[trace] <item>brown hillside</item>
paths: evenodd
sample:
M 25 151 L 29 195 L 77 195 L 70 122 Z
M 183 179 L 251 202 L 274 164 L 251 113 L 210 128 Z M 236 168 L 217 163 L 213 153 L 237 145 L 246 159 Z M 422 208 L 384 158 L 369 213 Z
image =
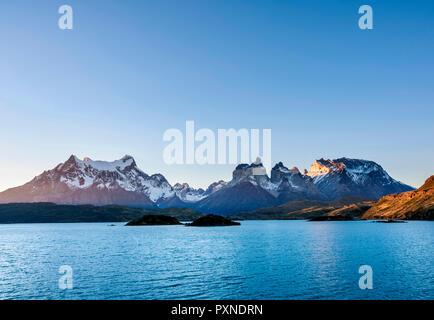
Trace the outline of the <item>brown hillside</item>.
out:
M 362 219 L 399 219 L 422 220 L 434 220 L 434 176 L 432 176 L 426 180 L 425 184 L 417 190 L 397 194 L 393 194 L 382 197 L 379 201 L 362 216 Z

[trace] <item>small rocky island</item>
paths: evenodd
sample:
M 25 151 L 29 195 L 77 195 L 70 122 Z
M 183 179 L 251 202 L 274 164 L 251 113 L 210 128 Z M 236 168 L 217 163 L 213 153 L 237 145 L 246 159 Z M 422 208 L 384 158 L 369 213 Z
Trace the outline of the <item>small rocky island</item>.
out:
M 189 224 L 185 224 L 188 226 L 237 226 L 241 224 L 233 221 L 221 216 L 217 215 L 210 214 L 201 217 Z
M 372 221 L 375 223 L 407 223 L 406 221 L 400 220 L 395 220 L 392 219 L 388 220 L 382 220 Z
M 355 219 L 350 216 L 340 215 L 336 215 L 338 216 L 320 216 L 311 218 L 307 221 L 313 222 L 322 221 L 354 221 Z
M 153 226 L 160 225 L 180 225 L 181 223 L 176 218 L 165 215 L 145 215 L 140 218 L 131 221 L 126 224 L 126 226 L 140 226 L 149 225 Z

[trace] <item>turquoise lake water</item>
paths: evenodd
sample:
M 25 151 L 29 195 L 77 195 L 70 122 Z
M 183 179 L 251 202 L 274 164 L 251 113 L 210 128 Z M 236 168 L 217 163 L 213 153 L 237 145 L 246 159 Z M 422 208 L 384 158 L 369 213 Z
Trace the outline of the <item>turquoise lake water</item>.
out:
M 197 228 L 181 226 L 158 226 L 126 227 L 121 223 L 107 223 L 0 225 L 0 299 L 434 299 L 434 222 L 413 221 L 405 224 L 381 224 L 368 221 L 350 222 L 262 221 L 242 221 L 242 226 Z M 358 271 L 361 265 L 371 265 L 373 272 L 373 290 L 361 290 L 358 283 L 361 276 Z M 73 289 L 59 289 L 59 268 L 62 264 L 72 267 Z

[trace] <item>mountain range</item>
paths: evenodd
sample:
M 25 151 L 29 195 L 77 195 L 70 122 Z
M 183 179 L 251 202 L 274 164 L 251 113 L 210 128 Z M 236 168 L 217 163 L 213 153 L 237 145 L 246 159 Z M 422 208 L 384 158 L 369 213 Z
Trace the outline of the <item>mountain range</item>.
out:
M 226 182 L 221 180 L 212 184 L 206 189 L 194 189 L 186 183 L 178 183 L 172 186 L 162 174 L 149 175 L 139 169 L 133 157 L 127 156 L 113 162 L 95 161 L 89 158 L 80 159 L 73 155 L 68 160 L 41 174 L 22 186 L 12 188 L 0 193 L 0 203 L 17 203 L 48 202 L 63 204 L 123 205 L 150 208 L 187 207 L 206 213 L 213 213 L 226 215 L 273 206 L 278 206 L 290 201 L 302 199 L 324 201 L 331 201 L 345 197 L 360 197 L 377 200 L 385 195 L 415 190 L 412 187 L 397 181 L 390 177 L 380 165 L 372 161 L 344 158 L 332 160 L 319 159 L 314 162 L 308 172 L 305 168 L 302 173 L 297 167 L 289 169 L 281 161 L 272 168 L 270 178 L 259 159 L 251 164 L 239 164 L 232 173 L 232 180 Z

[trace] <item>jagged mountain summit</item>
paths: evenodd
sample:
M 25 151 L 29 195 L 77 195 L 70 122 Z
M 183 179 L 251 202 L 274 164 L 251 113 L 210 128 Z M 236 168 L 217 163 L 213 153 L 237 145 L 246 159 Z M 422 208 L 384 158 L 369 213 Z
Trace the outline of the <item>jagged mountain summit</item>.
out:
M 188 183 L 176 183 L 173 187 L 175 193 L 179 199 L 185 202 L 196 202 L 206 197 L 205 192 L 202 188 L 196 189 L 190 187 Z
M 271 179 L 267 175 L 261 163 L 257 161 L 251 165 L 243 164 L 238 165 L 233 173 L 233 179 L 217 192 L 198 202 L 196 208 L 204 212 L 226 214 L 253 210 L 263 207 L 277 206 L 290 201 L 302 199 L 311 200 L 334 200 L 346 197 L 358 197 L 377 200 L 385 194 L 414 190 L 414 188 L 397 181 L 390 177 L 382 167 L 374 162 L 365 160 L 342 158 L 334 160 L 327 160 L 321 159 L 314 162 L 309 173 L 306 169 L 302 174 L 296 166 L 289 170 L 281 161 L 275 165 L 271 172 Z
M 177 197 L 182 201 L 186 203 L 194 203 L 199 201 L 205 198 L 215 192 L 219 190 L 227 184 L 227 182 L 222 180 L 213 183 L 205 190 L 201 188 L 197 189 L 190 187 L 188 183 L 177 183 L 172 187 Z
M 289 169 L 280 162 L 274 166 L 269 177 L 259 159 L 251 164 L 239 164 L 233 172 L 232 181 L 226 182 L 221 180 L 212 184 L 206 189 L 194 189 L 186 183 L 171 185 L 162 174 L 148 175 L 139 169 L 132 156 L 127 156 L 113 162 L 95 161 L 89 158 L 79 159 L 72 155 L 68 160 L 45 172 L 22 186 L 6 190 L 0 194 L 0 203 L 23 202 L 51 202 L 61 204 L 93 204 L 97 205 L 114 204 L 147 207 L 189 207 L 206 213 L 227 214 L 258 209 L 263 207 L 276 206 L 296 199 L 319 200 L 332 200 L 347 196 L 356 196 L 377 199 L 387 194 L 413 190 L 414 189 L 393 179 L 377 164 L 371 161 L 344 158 L 333 160 L 320 159 L 314 162 L 309 172 L 301 172 L 296 168 Z
M 274 166 L 271 172 L 271 178 L 266 174 L 266 170 L 258 160 L 250 165 L 245 164 L 241 164 L 237 166 L 233 173 L 233 179 L 218 191 L 201 201 L 197 205 L 197 209 L 206 212 L 216 212 L 223 214 L 253 210 L 262 207 L 278 205 L 293 200 L 302 198 L 311 199 L 321 199 L 325 198 L 319 191 L 313 183 L 313 179 L 307 176 L 302 175 L 296 167 L 290 170 L 280 162 Z
M 260 207 L 274 205 L 276 201 L 277 192 L 275 184 L 272 184 L 261 163 L 252 163 L 251 165 L 243 164 L 238 165 L 234 171 L 232 180 L 210 195 L 196 204 L 195 209 L 207 213 L 229 214 L 235 212 L 251 210 Z
M 283 203 L 293 200 L 299 199 L 324 200 L 327 198 L 317 187 L 314 183 L 314 180 L 306 174 L 302 174 L 297 167 L 289 169 L 284 166 L 282 162 L 278 162 L 273 168 L 271 172 L 271 182 L 277 186 L 278 202 Z
M 0 194 L 0 202 L 51 202 L 65 204 L 112 204 L 129 205 L 152 206 L 156 203 L 173 197 L 175 193 L 171 186 L 161 174 L 148 175 L 139 169 L 131 156 L 126 156 L 121 159 L 112 162 L 100 161 L 94 161 L 89 158 L 79 159 L 73 155 L 65 162 L 60 164 L 53 169 L 44 172 L 29 182 L 19 187 L 7 190 Z

